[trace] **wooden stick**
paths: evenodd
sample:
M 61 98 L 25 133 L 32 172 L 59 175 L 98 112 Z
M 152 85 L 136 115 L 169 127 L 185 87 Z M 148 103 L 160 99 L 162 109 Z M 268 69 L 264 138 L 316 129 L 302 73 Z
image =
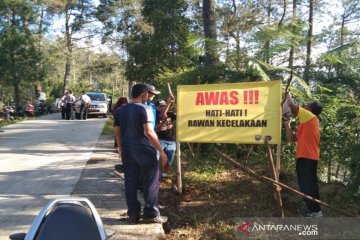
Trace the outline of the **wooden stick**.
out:
M 182 183 L 181 166 L 181 155 L 180 144 L 178 141 L 176 144 L 176 154 L 177 166 L 176 170 L 177 184 L 177 189 L 178 193 L 182 194 Z
M 170 95 L 173 95 L 171 88 L 169 83 L 167 83 L 168 90 Z
M 261 181 L 266 182 L 270 182 L 274 185 L 276 186 L 278 185 L 289 190 L 294 193 L 299 195 L 307 199 L 311 200 L 320 204 L 333 210 L 341 213 L 344 215 L 351 217 L 355 217 L 355 216 L 346 212 L 321 201 L 310 196 L 302 193 L 280 182 L 265 176 L 261 176 L 259 175 L 253 170 L 249 168 L 244 166 L 225 154 L 223 153 L 219 150 L 215 148 L 214 150 L 217 155 L 222 158 L 232 163 L 240 169 L 245 172 Z
M 189 148 L 192 158 L 195 159 L 195 155 L 193 150 L 192 147 L 189 142 L 187 144 Z
M 277 179 L 278 181 L 279 179 L 281 167 L 281 143 L 279 144 L 277 144 L 277 151 L 276 156 L 275 167 Z
M 272 171 L 273 177 L 276 182 L 279 180 L 276 172 L 274 164 L 272 151 L 267 139 L 266 137 L 265 141 L 265 145 L 267 154 Z M 282 200 L 281 195 L 281 187 L 277 185 L 276 187 L 275 185 L 275 191 L 274 195 L 280 210 L 281 217 L 284 218 L 285 216 Z
M 290 85 L 293 78 L 293 69 L 291 69 L 290 76 L 287 82 L 287 84 L 285 88 L 284 95 L 284 96 L 282 100 L 281 106 L 283 105 L 286 99 L 286 96 L 288 92 L 288 89 Z

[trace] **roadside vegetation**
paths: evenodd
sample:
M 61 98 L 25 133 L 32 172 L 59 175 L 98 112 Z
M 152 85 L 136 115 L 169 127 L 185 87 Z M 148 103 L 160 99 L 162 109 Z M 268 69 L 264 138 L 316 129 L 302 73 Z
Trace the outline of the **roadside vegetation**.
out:
M 182 154 L 183 188 L 183 194 L 178 194 L 172 185 L 176 184 L 175 175 L 171 178 L 161 180 L 160 203 L 165 208 L 161 210 L 162 214 L 169 216 L 169 222 L 163 225 L 168 238 L 176 240 L 185 239 L 239 239 L 239 234 L 237 228 L 243 223 L 236 219 L 243 217 L 281 217 L 280 212 L 274 197 L 274 187 L 270 184 L 265 184 L 241 171 L 225 160 L 212 156 L 211 151 L 197 158 L 192 157 L 187 149 Z M 321 200 L 344 211 L 356 216 L 360 215 L 360 207 L 358 203 L 349 201 L 349 194 L 344 183 L 338 182 L 327 183 L 322 181 L 320 185 L 320 192 Z M 282 198 L 286 217 L 301 217 L 306 208 L 302 202 L 302 198 L 286 190 L 282 190 Z M 271 176 L 270 167 L 264 155 L 252 154 L 249 159 L 237 159 L 240 163 L 254 170 L 260 175 Z M 280 177 L 280 181 L 298 190 L 295 172 L 295 164 L 291 164 L 287 170 L 283 170 Z M 326 217 L 345 217 L 342 214 L 323 206 L 323 211 Z
M 113 121 L 113 117 L 112 115 L 108 115 L 108 117 L 102 132 L 103 135 L 113 135 L 114 133 L 113 123 L 114 119 Z

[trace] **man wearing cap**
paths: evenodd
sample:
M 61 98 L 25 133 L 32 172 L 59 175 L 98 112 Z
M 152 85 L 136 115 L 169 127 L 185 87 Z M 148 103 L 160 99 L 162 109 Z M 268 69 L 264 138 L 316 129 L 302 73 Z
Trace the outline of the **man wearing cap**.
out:
M 153 118 L 152 109 L 144 104 L 148 99 L 148 87 L 143 84 L 134 84 L 131 94 L 132 98 L 132 102 L 123 106 L 117 111 L 114 122 L 115 128 L 115 135 L 121 155 L 124 168 L 125 184 L 125 191 L 126 201 L 128 208 L 128 219 L 130 223 L 138 223 L 140 218 L 141 210 L 141 205 L 137 198 L 137 191 L 140 183 L 143 188 L 143 195 L 145 204 L 143 210 L 143 220 L 147 222 L 163 223 L 167 221 L 167 217 L 160 216 L 158 205 L 159 181 L 159 163 L 157 159 L 157 151 L 159 151 L 164 166 L 167 161 L 167 157 L 165 153 L 162 149 L 153 127 L 155 119 Z M 142 183 L 138 182 L 141 177 Z
M 145 104 L 151 107 L 153 114 L 153 116 L 156 121 L 157 117 L 156 111 L 157 111 L 156 107 L 153 102 L 152 102 L 155 97 L 155 95 L 159 95 L 161 92 L 157 90 L 156 90 L 154 86 L 150 84 L 146 84 L 146 85 L 148 88 L 148 98 Z M 153 127 L 155 130 L 155 121 Z

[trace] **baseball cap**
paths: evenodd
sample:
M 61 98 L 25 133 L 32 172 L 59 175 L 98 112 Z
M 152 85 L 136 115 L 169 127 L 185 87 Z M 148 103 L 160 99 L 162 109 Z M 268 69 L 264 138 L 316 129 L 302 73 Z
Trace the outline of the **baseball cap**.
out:
M 160 94 L 160 91 L 156 90 L 154 86 L 149 84 L 146 84 L 147 88 L 148 86 L 148 91 L 156 95 Z
M 162 106 L 166 105 L 166 102 L 164 100 L 160 100 L 155 102 L 155 106 Z

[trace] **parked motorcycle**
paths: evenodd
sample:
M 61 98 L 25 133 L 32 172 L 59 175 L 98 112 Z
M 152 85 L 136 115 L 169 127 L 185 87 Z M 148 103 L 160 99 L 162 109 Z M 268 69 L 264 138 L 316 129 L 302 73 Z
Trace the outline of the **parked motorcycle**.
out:
M 34 114 L 37 116 L 42 115 L 46 113 L 46 110 L 45 103 L 36 100 L 35 103 L 34 110 Z
M 5 106 L 2 110 L 3 117 L 5 121 L 14 120 L 16 113 L 15 115 L 15 111 L 11 106 L 7 105 L 9 106 Z
M 34 116 L 34 106 L 30 103 L 26 106 L 25 115 L 28 116 Z
M 40 212 L 36 217 L 27 233 L 21 233 L 13 234 L 8 237 L 12 240 L 106 240 L 110 238 L 114 235 L 115 231 L 105 231 L 102 221 L 97 211 L 92 203 L 86 198 L 68 197 L 70 198 L 61 198 L 50 201 Z

